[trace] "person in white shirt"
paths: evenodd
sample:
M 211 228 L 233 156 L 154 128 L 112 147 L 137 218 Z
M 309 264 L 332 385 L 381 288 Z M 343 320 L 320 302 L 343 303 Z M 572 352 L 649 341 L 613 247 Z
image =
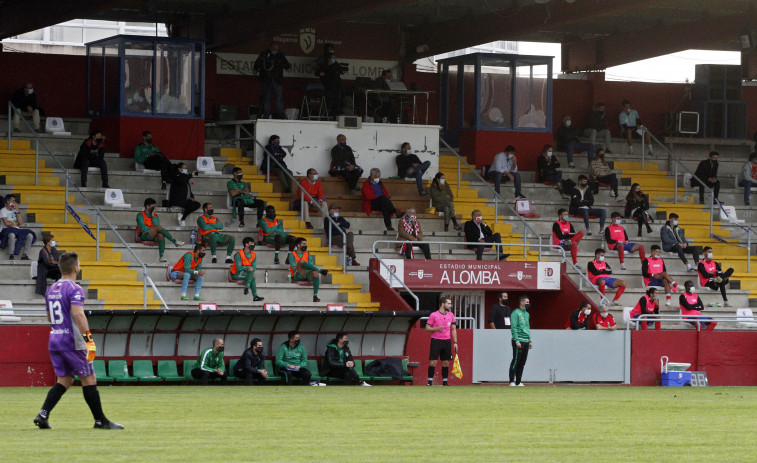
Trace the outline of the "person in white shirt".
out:
M 641 123 L 640 117 L 637 111 L 631 108 L 630 100 L 625 99 L 622 103 L 623 109 L 619 115 L 619 122 L 621 126 L 621 134 L 626 138 L 628 146 L 628 154 L 633 154 L 633 139 L 634 137 L 638 138 L 639 136 L 637 129 L 644 128 L 644 135 L 648 148 L 648 152 L 650 156 L 653 156 L 653 148 L 651 144 L 651 138 L 647 130 Z
M 750 196 L 751 188 L 757 188 L 757 153 L 754 152 L 749 155 L 749 160 L 744 164 L 742 172 L 742 177 L 738 184 L 744 188 L 744 204 L 749 207 L 750 203 Z
M 493 178 L 495 185 L 495 191 L 500 195 L 500 187 L 502 180 L 506 181 L 513 181 L 515 190 L 515 198 L 520 199 L 526 199 L 521 190 L 521 177 L 517 165 L 517 159 L 515 155 L 516 148 L 512 145 L 508 145 L 503 152 L 496 154 L 489 171 L 489 176 Z
M 5 207 L 0 210 L 0 248 L 9 247 L 9 260 L 12 265 L 15 255 L 22 255 L 21 260 L 29 260 L 28 256 L 31 246 L 36 239 L 36 235 L 32 230 L 19 228 L 24 224 L 14 195 L 9 194 L 5 196 Z

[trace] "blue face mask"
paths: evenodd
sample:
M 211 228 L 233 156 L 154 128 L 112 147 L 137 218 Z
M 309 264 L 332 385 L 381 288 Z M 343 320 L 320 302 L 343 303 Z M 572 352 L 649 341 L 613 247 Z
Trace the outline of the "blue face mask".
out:
M 279 145 L 280 147 L 280 141 L 275 141 L 274 140 L 273 145 L 278 147 Z
M 345 147 L 347 146 L 346 142 L 342 142 L 338 143 L 340 145 L 338 146 Z

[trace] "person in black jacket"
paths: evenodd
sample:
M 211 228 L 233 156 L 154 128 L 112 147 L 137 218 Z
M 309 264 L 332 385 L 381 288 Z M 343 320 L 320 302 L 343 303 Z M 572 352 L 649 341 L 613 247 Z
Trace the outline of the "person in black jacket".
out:
M 570 315 L 570 330 L 584 330 L 589 329 L 592 309 L 591 308 L 591 303 L 588 301 L 584 301 L 577 310 L 573 311 Z
M 252 386 L 257 379 L 258 384 L 263 384 L 268 376 L 268 372 L 264 367 L 264 349 L 262 340 L 258 338 L 254 338 L 251 342 L 250 347 L 243 352 L 242 356 L 236 364 L 233 372 L 236 377 L 246 380 L 248 385 Z
M 634 183 L 626 197 L 625 213 L 625 217 L 629 218 L 633 218 L 637 221 L 638 229 L 638 237 L 642 237 L 642 229 L 645 225 L 648 233 L 652 233 L 652 227 L 649 225 L 653 220 L 647 211 L 649 208 L 649 197 L 642 192 L 640 184 Z
M 489 323 L 489 327 L 493 329 L 511 329 L 510 320 L 512 310 L 508 303 L 508 292 L 501 292 L 496 305 L 495 303 L 490 309 L 490 313 L 488 321 Z
M 356 257 L 354 245 L 354 236 L 353 232 L 349 231 L 350 224 L 345 218 L 340 216 L 341 206 L 333 204 L 329 206 L 329 215 L 346 234 L 346 253 L 352 260 L 351 266 L 359 266 L 360 264 L 356 261 Z M 344 246 L 344 238 L 336 226 L 334 226 L 328 218 L 324 216 L 324 239 L 327 246 L 329 242 L 329 230 L 331 233 L 331 245 Z
M 328 108 L 329 116 L 334 119 L 341 114 L 342 100 L 342 82 L 341 75 L 347 72 L 348 66 L 344 63 L 339 63 L 336 58 L 334 52 L 326 52 L 323 57 L 323 63 L 317 71 L 325 90 L 325 96 Z
M 273 41 L 269 48 L 260 53 L 253 66 L 253 72 L 257 73 L 263 85 L 262 96 L 262 105 L 263 110 L 262 117 L 265 119 L 271 117 L 270 106 L 270 99 L 273 94 L 276 104 L 276 118 L 281 119 L 285 119 L 282 93 L 283 85 L 283 71 L 291 69 L 291 65 L 285 56 L 279 49 L 279 45 Z
M 87 187 L 87 179 L 89 167 L 99 167 L 102 181 L 102 188 L 110 188 L 108 184 L 108 174 L 107 165 L 104 156 L 105 152 L 104 147 L 104 136 L 100 130 L 93 130 L 89 138 L 84 141 L 81 145 L 73 167 L 81 170 L 81 187 Z
M 183 211 L 177 215 L 177 221 L 179 226 L 185 226 L 185 220 L 188 215 L 200 208 L 200 203 L 194 199 L 190 184 L 192 177 L 198 175 L 197 171 L 190 172 L 185 163 L 181 162 L 173 169 L 171 182 L 171 186 L 169 192 L 169 206 L 177 206 L 183 208 Z
M 708 187 L 712 189 L 716 200 L 718 198 L 720 187 L 720 183 L 717 178 L 718 168 L 718 161 L 719 153 L 715 151 L 710 151 L 708 159 L 700 162 L 693 176 L 696 177 Z M 699 200 L 700 204 L 704 204 L 704 186 L 692 178 L 691 183 L 692 188 L 697 186 L 699 189 Z
M 474 249 L 476 253 L 476 260 L 482 260 L 483 252 L 491 247 L 486 244 L 497 243 L 501 243 L 501 235 L 498 233 L 493 233 L 491 229 L 483 220 L 482 214 L 480 210 L 474 210 L 472 213 L 472 220 L 468 221 L 464 224 L 465 241 L 469 243 L 487 243 L 485 244 L 471 244 L 466 247 L 469 249 Z M 500 253 L 499 260 L 506 260 L 511 254 Z
M 578 177 L 578 186 L 572 190 L 569 211 L 572 215 L 578 215 L 583 217 L 586 233 L 590 237 L 592 234 L 589 225 L 589 216 L 599 217 L 600 227 L 600 234 L 604 233 L 606 214 L 606 209 L 593 208 L 594 200 L 593 194 L 590 188 L 588 188 L 588 178 L 584 175 Z
M 361 381 L 359 375 L 355 369 L 355 362 L 351 352 L 348 346 L 349 341 L 347 333 L 337 333 L 336 337 L 328 343 L 319 374 L 323 377 L 343 378 L 346 384 L 358 384 L 362 386 L 371 386 L 367 382 Z
M 568 199 L 567 191 L 563 191 L 562 184 L 563 178 L 562 171 L 557 169 L 560 167 L 560 163 L 553 154 L 553 147 L 550 145 L 545 145 L 542 150 L 540 155 L 537 160 L 537 168 L 538 180 L 542 182 L 548 182 L 554 184 L 556 189 L 560 192 L 562 199 Z
M 34 91 L 33 84 L 29 82 L 19 89 L 15 91 L 10 102 L 19 110 L 13 112 L 13 132 L 20 132 L 20 115 L 27 117 L 32 117 L 34 131 L 41 132 L 40 123 L 40 110 L 37 105 L 36 94 Z
M 395 160 L 398 171 L 397 176 L 401 178 L 415 178 L 419 196 L 428 196 L 429 193 L 423 189 L 423 176 L 425 172 L 430 166 L 430 161 L 421 162 L 417 155 L 412 152 L 410 143 L 404 142 L 401 146 L 401 150 L 400 154 L 396 156 Z
M 47 287 L 47 279 L 57 280 L 61 278 L 61 273 L 59 265 L 59 260 L 60 256 L 56 246 L 57 244 L 52 234 L 45 234 L 43 237 L 43 247 L 40 251 L 38 259 L 38 263 L 35 292 L 40 295 L 45 295 Z
M 260 166 L 261 172 L 266 173 L 270 163 L 270 172 L 278 177 L 280 183 L 284 193 L 291 193 L 291 185 L 290 178 L 284 173 L 283 169 L 291 175 L 293 173 L 288 168 L 284 160 L 287 154 L 285 150 L 280 145 L 280 137 L 277 135 L 271 135 L 263 153 L 262 162 Z M 276 159 L 281 166 L 281 168 L 273 161 L 268 162 L 267 160 L 269 151 L 271 153 L 273 158 Z

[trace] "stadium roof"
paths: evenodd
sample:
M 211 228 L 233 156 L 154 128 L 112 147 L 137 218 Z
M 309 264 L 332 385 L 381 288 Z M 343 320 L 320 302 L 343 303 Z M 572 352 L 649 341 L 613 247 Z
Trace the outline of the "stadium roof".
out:
M 753 0 L 364 0 L 104 0 L 97 2 L 83 2 L 71 0 L 42 0 L 34 2 L 0 0 L 0 39 L 70 20 L 75 18 L 166 23 L 173 36 L 205 37 L 209 51 L 234 51 L 237 46 L 254 40 L 271 37 L 282 32 L 336 22 L 385 24 L 401 34 L 404 51 L 401 58 L 408 61 L 496 40 L 555 42 L 563 44 L 562 56 L 563 70 L 570 71 L 599 69 L 692 48 L 727 50 L 742 50 L 741 36 L 749 37 L 754 48 L 756 35 L 750 27 L 757 22 L 757 3 Z

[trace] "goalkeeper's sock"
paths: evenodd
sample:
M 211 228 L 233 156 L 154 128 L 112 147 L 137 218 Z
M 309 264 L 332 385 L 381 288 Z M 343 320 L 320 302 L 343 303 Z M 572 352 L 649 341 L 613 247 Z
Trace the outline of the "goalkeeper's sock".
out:
M 88 386 L 83 386 L 82 389 L 84 398 L 91 411 L 93 416 L 96 421 L 106 422 L 108 421 L 103 412 L 100 399 L 99 393 L 96 385 L 90 385 Z
M 62 384 L 56 383 L 49 391 L 41 410 L 40 414 L 43 418 L 47 419 L 49 415 L 52 410 L 57 404 L 67 390 Z
M 429 366 L 428 369 L 428 383 L 429 385 L 433 384 L 433 379 L 435 372 L 435 367 Z
M 447 384 L 448 381 L 449 367 L 442 367 L 442 370 L 443 384 Z

